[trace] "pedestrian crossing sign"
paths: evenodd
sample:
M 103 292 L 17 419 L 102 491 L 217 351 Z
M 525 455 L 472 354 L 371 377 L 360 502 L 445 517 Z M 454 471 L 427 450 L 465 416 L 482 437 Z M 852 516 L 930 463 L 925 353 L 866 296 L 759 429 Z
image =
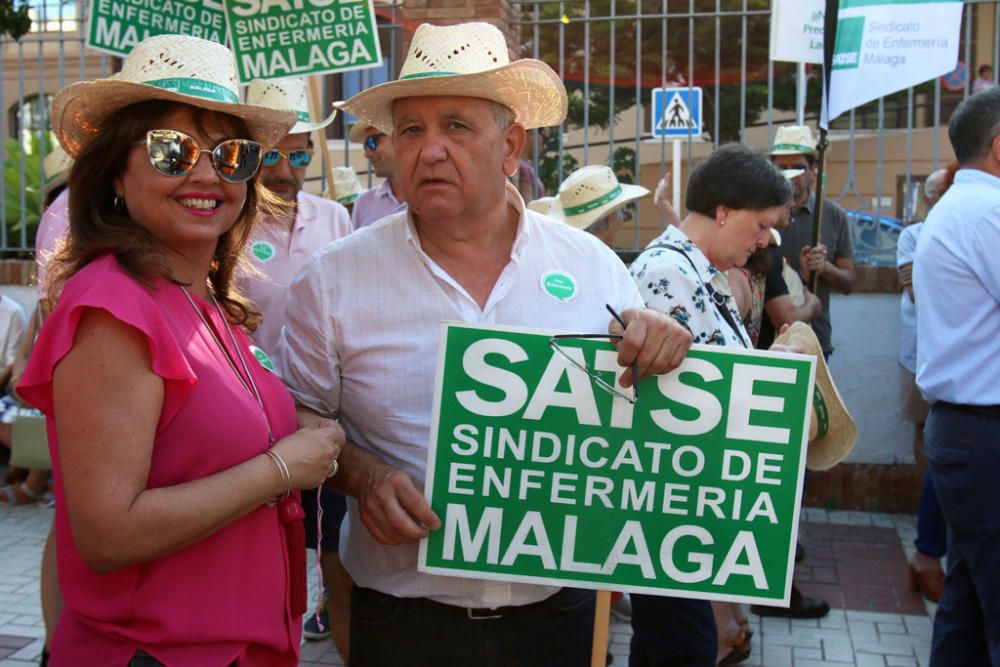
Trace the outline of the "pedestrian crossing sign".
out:
M 652 90 L 652 135 L 672 138 L 699 138 L 702 133 L 702 87 L 666 87 Z

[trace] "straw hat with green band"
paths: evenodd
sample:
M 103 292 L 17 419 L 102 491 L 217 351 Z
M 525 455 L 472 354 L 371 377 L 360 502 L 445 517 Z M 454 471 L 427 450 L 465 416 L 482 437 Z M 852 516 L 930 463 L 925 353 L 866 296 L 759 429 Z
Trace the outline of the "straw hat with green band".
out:
M 345 205 L 354 203 L 358 197 L 365 189 L 360 182 L 354 169 L 349 166 L 343 166 L 332 168 L 334 185 L 333 197 L 338 203 Z
M 619 183 L 614 173 L 609 167 L 602 165 L 589 165 L 579 169 L 566 178 L 559 188 L 559 207 L 552 210 L 548 215 L 561 220 L 575 228 L 583 230 L 625 204 L 649 194 L 649 190 L 641 186 Z
M 810 425 L 806 467 L 812 470 L 826 470 L 844 460 L 854 447 L 857 436 L 857 429 L 832 380 L 818 340 L 810 326 L 802 322 L 795 322 L 786 331 L 775 339 L 774 343 L 795 348 L 803 353 L 815 356 L 817 361 L 812 417 Z
M 552 217 L 559 217 L 558 211 L 559 207 L 559 198 L 556 196 L 545 196 L 533 200 L 527 204 L 527 208 L 540 214 Z
M 82 149 L 96 134 L 111 115 L 123 108 L 136 103 L 152 100 L 182 103 L 231 115 L 242 119 L 248 127 L 250 138 L 269 148 L 280 141 L 297 120 L 293 111 L 241 104 L 232 52 L 223 45 L 187 35 L 158 35 L 139 43 L 126 58 L 121 71 L 109 78 L 75 83 L 63 88 L 54 98 L 52 110 L 52 128 L 61 145 L 71 157 L 77 157 Z
M 297 117 L 297 121 L 288 134 L 298 134 L 310 132 L 324 128 L 335 119 L 337 112 L 335 108 L 324 120 L 317 122 L 311 122 L 305 79 L 301 77 L 269 80 L 252 80 L 247 88 L 246 99 L 247 104 L 276 109 L 294 111 Z
M 550 66 L 539 60 L 521 59 L 510 63 L 508 47 L 502 32 L 491 24 L 475 22 L 444 26 L 421 24 L 414 32 L 408 53 L 397 80 L 375 86 L 359 93 L 342 104 L 340 108 L 358 117 L 363 122 L 388 134 L 393 133 L 392 101 L 406 97 L 441 96 L 471 97 L 492 100 L 514 111 L 515 120 L 527 129 L 558 125 L 565 119 L 568 102 L 564 84 Z
M 806 126 L 793 126 L 782 126 L 777 129 L 774 142 L 770 152 L 771 155 L 791 155 L 813 153 L 817 153 L 817 143 L 810 128 Z

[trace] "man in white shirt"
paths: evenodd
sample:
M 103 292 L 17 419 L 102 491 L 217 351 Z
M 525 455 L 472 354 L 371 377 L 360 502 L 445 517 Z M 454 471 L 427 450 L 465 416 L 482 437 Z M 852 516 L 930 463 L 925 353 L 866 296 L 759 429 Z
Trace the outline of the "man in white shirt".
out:
M 642 308 L 640 296 L 619 258 L 594 237 L 529 211 L 507 177 L 515 171 L 528 128 L 559 125 L 566 113 L 566 89 L 546 64 L 526 59 L 507 64 L 508 48 L 501 33 L 492 25 L 479 23 L 444 26 L 421 25 L 416 31 L 398 80 L 363 91 L 343 107 L 391 136 L 409 209 L 335 243 L 313 258 L 290 288 L 286 323 L 277 353 L 277 368 L 299 404 L 324 416 L 338 415 L 350 438 L 333 483 L 350 497 L 342 557 L 356 585 L 352 593 L 351 661 L 369 666 L 409 664 L 558 666 L 589 664 L 594 611 L 593 592 L 529 584 L 428 575 L 417 571 L 417 542 L 442 524 L 423 498 L 439 330 L 442 320 L 593 332 L 608 330 L 607 303 L 619 311 L 627 323 L 617 361 L 624 367 L 638 359 L 640 375 L 665 372 L 679 364 L 690 345 L 690 334 L 664 315 Z M 545 292 L 541 277 L 555 270 L 576 287 L 574 299 L 564 300 Z M 629 386 L 633 378 L 628 370 L 620 383 Z
M 949 530 L 947 571 L 943 593 L 935 616 L 930 665 L 1000 665 L 1000 530 L 1000 516 L 997 512 L 997 481 L 1000 477 L 1000 300 L 1000 267 L 995 254 L 1000 245 L 1000 89 L 994 88 L 969 97 L 956 109 L 949 123 L 949 136 L 960 167 L 950 188 L 926 217 L 912 269 L 917 317 L 917 385 L 932 407 L 925 427 L 925 451 L 938 497 Z
M 255 225 L 247 249 L 247 256 L 259 273 L 240 280 L 241 290 L 252 300 L 263 316 L 262 322 L 251 335 L 255 344 L 254 353 L 266 367 L 270 367 L 269 355 L 273 355 L 283 323 L 288 285 L 315 252 L 352 231 L 349 213 L 340 203 L 303 192 L 306 170 L 313 157 L 311 132 L 325 128 L 336 117 L 336 110 L 320 122 L 310 123 L 304 78 L 252 81 L 247 91 L 247 103 L 295 111 L 300 119 L 278 145 L 266 151 L 262 160 L 261 179 L 265 187 L 293 206 L 281 217 L 266 216 Z M 328 602 L 317 614 L 310 613 L 304 625 L 304 635 L 310 639 L 322 639 L 331 636 L 345 661 L 349 653 L 348 642 L 349 594 L 351 583 L 339 560 L 339 531 L 346 509 L 344 497 L 324 488 L 318 498 L 315 491 L 302 493 L 302 503 L 305 514 L 306 541 L 309 548 L 321 547 L 320 562 Z M 317 530 L 317 503 L 323 508 L 321 531 Z

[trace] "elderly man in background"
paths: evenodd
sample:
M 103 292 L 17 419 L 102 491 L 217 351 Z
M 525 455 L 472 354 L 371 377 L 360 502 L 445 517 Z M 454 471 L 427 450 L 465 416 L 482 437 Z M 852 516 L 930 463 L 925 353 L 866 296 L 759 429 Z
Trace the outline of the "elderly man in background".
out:
M 641 186 L 620 183 L 611 168 L 603 165 L 589 165 L 579 169 L 566 178 L 559 188 L 558 205 L 548 210 L 548 216 L 556 218 L 575 228 L 590 232 L 611 248 L 615 248 L 615 240 L 621 227 L 632 220 L 632 213 L 626 208 L 630 203 L 649 194 L 649 190 Z
M 307 193 L 303 189 L 307 169 L 313 157 L 312 131 L 323 129 L 335 119 L 336 111 L 320 122 L 310 122 L 305 80 L 301 78 L 252 81 L 247 92 L 247 103 L 296 112 L 298 121 L 286 136 L 262 157 L 261 180 L 268 189 L 291 206 L 279 217 L 268 216 L 255 224 L 246 255 L 259 274 L 245 277 L 240 281 L 244 292 L 255 304 L 263 316 L 262 323 L 252 335 L 255 344 L 254 354 L 269 367 L 268 355 L 273 355 L 283 323 L 288 285 L 311 256 L 322 247 L 352 232 L 350 216 L 346 208 L 337 202 Z M 302 493 L 302 503 L 305 514 L 306 543 L 311 550 L 321 546 L 320 560 L 325 596 L 319 609 L 309 614 L 303 626 L 304 637 L 314 640 L 332 636 L 341 656 L 347 660 L 350 580 L 339 560 L 339 534 L 346 508 L 344 497 L 326 488 Z M 317 505 L 323 507 L 321 531 L 317 529 Z
M 390 215 L 406 210 L 406 202 L 396 172 L 395 153 L 393 145 L 393 138 L 378 128 L 369 125 L 362 120 L 353 125 L 350 132 L 350 141 L 363 144 L 365 157 L 369 160 L 372 170 L 377 177 L 385 179 L 380 185 L 361 194 L 355 202 L 352 212 L 352 223 L 355 229 L 360 229 Z
M 995 249 L 1000 248 L 1000 89 L 992 88 L 967 98 L 955 111 L 949 123 L 949 136 L 960 167 L 950 188 L 928 215 L 919 239 L 913 269 L 917 316 L 917 385 L 932 407 L 925 428 L 925 451 L 941 507 L 949 529 L 947 569 L 941 600 L 935 617 L 930 664 L 935 667 L 950 665 L 1000 665 L 1000 517 L 996 511 L 996 492 L 1000 471 L 1000 381 L 1000 271 Z
M 679 365 L 690 344 L 690 333 L 665 315 L 646 309 L 621 260 L 596 238 L 528 211 L 516 188 L 506 180 L 516 169 L 528 128 L 557 125 L 566 117 L 566 90 L 551 67 L 530 58 L 509 63 L 504 36 L 492 25 L 476 23 L 440 27 L 424 24 L 416 30 L 399 80 L 365 90 L 342 107 L 393 138 L 398 176 L 410 209 L 360 230 L 317 255 L 292 285 L 277 368 L 301 405 L 326 417 L 338 415 L 352 442 L 340 456 L 341 472 L 332 482 L 350 497 L 343 563 L 356 583 L 352 593 L 351 660 L 370 667 L 407 664 L 580 666 L 589 664 L 594 612 L 594 592 L 553 586 L 428 575 L 417 571 L 418 541 L 442 525 L 423 497 L 440 323 L 445 320 L 549 329 L 622 332 L 621 325 L 609 323 L 605 303 L 618 310 L 626 322 L 617 362 L 626 367 L 636 360 L 640 375 L 663 373 Z M 542 276 L 556 270 L 575 285 L 576 297 L 565 301 L 543 290 Z M 627 370 L 619 382 L 626 387 L 638 380 Z
M 915 297 L 912 284 L 913 261 L 923 222 L 914 222 L 903 230 L 897 242 L 897 268 L 902 292 L 900 300 L 900 341 L 899 358 L 901 381 L 902 412 L 904 417 L 915 424 L 915 453 L 919 470 L 923 473 L 923 483 L 917 521 L 917 535 L 914 554 L 909 563 L 909 575 L 912 588 L 936 603 L 942 594 L 944 575 L 940 562 L 947 550 L 947 529 L 923 452 L 923 433 L 929 406 L 917 389 L 915 372 L 917 350 Z M 947 169 L 939 169 L 927 177 L 924 187 L 925 210 L 930 211 L 950 185 L 953 174 Z

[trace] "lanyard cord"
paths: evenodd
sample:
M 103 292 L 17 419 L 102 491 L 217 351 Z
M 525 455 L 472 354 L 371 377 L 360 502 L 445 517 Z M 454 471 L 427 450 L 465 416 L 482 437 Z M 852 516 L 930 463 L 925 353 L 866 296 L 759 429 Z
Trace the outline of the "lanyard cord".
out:
M 271 445 L 275 442 L 268 417 L 263 405 L 263 401 L 233 333 L 227 317 L 222 310 L 212 290 L 209 290 L 209 295 L 224 324 L 234 348 L 246 375 L 246 380 L 237 368 L 229 352 L 225 347 L 184 285 L 178 285 L 183 293 L 216 344 L 223 353 L 229 365 L 247 392 L 257 401 L 263 415 L 268 434 L 268 440 Z

